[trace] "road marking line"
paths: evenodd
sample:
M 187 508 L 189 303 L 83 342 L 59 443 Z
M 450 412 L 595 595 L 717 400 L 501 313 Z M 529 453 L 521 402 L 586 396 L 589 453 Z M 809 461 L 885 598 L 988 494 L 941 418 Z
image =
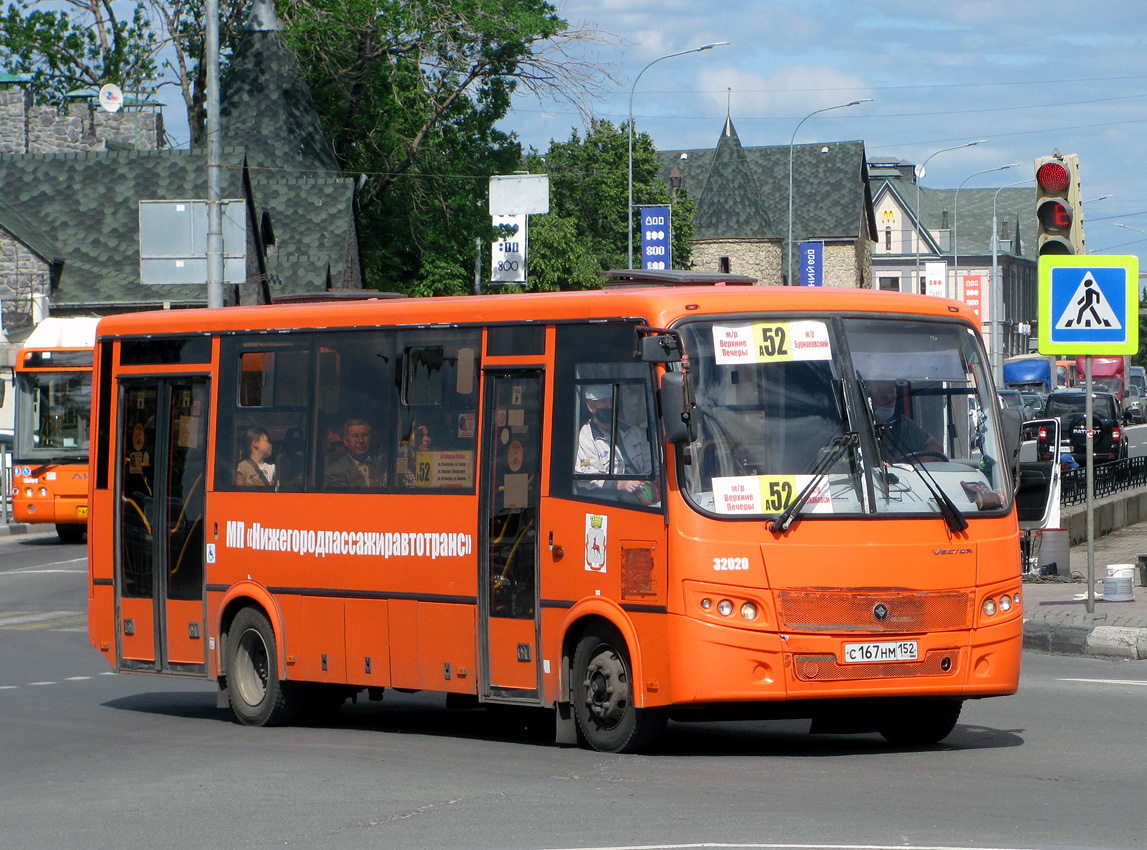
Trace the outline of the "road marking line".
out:
M 74 676 L 69 678 L 65 681 L 79 681 L 88 680 L 93 677 L 87 676 Z
M 43 681 L 39 682 L 35 682 L 27 683 L 31 686 L 44 686 L 57 684 L 59 682 L 51 681 Z
M 70 611 L 54 611 L 41 613 L 21 612 L 0 615 L 0 628 L 10 628 L 32 624 L 41 624 L 49 622 L 67 620 L 70 624 L 76 622 L 75 618 L 83 617 L 82 612 Z
M 1130 680 L 1110 679 L 1074 678 L 1062 678 L 1058 681 L 1068 682 L 1123 685 L 1147 686 L 1147 681 Z
M 908 844 L 888 845 L 834 844 L 750 843 L 697 842 L 699 843 L 640 845 L 611 845 L 575 848 L 561 848 L 561 850 L 705 850 L 709 848 L 716 850 L 1031 850 L 1027 848 L 1012 848 L 940 845 L 912 845 Z

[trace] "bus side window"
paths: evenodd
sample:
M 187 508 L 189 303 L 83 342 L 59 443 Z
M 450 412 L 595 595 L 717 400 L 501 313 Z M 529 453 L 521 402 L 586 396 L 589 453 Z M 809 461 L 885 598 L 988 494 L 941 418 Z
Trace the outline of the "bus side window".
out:
M 562 325 L 557 328 L 557 342 L 551 478 L 551 496 L 624 503 L 630 506 L 659 507 L 661 452 L 654 438 L 657 432 L 652 416 L 652 368 L 635 357 L 636 332 L 632 324 L 608 324 L 604 325 Z
M 269 343 L 264 340 L 243 340 L 223 341 L 222 362 L 235 364 L 231 370 L 221 370 L 218 438 L 216 446 L 214 485 L 216 489 L 254 489 L 261 478 L 271 490 L 302 491 L 308 463 L 306 434 L 309 428 L 309 407 L 311 350 L 308 342 Z M 253 431 L 262 431 L 267 440 L 253 450 L 251 440 L 260 438 Z

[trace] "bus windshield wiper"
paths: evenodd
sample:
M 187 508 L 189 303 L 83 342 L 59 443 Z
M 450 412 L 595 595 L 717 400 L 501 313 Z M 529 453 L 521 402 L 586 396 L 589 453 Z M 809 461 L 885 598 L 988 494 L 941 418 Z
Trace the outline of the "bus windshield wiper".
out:
M 849 432 L 841 436 L 834 438 L 830 444 L 833 448 L 821 458 L 812 471 L 810 480 L 800 492 L 795 500 L 788 505 L 783 512 L 774 519 L 769 529 L 775 533 L 783 533 L 798 519 L 801 510 L 826 476 L 831 468 L 845 453 L 848 449 L 858 444 L 858 436 L 856 432 Z

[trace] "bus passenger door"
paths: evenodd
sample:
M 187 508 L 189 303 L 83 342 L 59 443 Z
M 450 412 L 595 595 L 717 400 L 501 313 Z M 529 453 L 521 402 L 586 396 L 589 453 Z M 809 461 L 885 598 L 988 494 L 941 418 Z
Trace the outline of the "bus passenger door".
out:
M 122 379 L 119 415 L 117 544 L 118 548 L 117 661 L 120 668 L 205 676 L 207 671 L 203 529 L 209 382 L 202 378 Z
M 483 416 L 483 448 L 480 487 L 480 523 L 479 640 L 482 696 L 488 700 L 541 703 L 539 644 L 540 608 L 538 594 L 539 553 L 538 548 L 541 461 L 543 433 L 543 373 L 536 369 L 487 371 Z

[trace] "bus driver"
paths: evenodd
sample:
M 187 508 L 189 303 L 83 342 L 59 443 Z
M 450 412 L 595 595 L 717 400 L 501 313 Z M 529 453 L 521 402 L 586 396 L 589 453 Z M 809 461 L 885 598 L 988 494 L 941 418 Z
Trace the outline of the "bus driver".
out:
M 589 415 L 579 432 L 574 472 L 583 475 L 588 473 L 609 474 L 650 475 L 650 447 L 637 428 L 631 427 L 618 420 L 617 425 L 618 442 L 615 447 L 610 440 L 614 424 L 613 411 L 613 387 L 609 385 L 592 385 L 584 388 L 583 396 Z M 579 483 L 584 487 L 594 489 L 610 486 L 624 494 L 639 494 L 648 483 L 638 480 L 581 479 Z M 611 468 L 610 455 L 614 458 Z

